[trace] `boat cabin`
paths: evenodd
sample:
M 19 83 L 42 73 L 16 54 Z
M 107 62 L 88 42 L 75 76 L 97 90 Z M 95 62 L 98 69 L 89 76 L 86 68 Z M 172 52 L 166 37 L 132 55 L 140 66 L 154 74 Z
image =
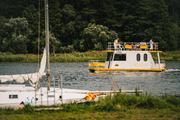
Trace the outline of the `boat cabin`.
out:
M 160 53 L 163 51 L 158 51 L 158 43 L 153 43 L 153 48 L 150 49 L 150 43 L 148 42 L 143 42 L 137 43 L 133 42 L 127 43 L 120 43 L 119 47 L 115 49 L 114 44 L 115 43 L 110 42 L 109 44 L 108 42 L 108 46 L 107 50 L 101 51 L 107 53 L 107 57 L 105 61 L 104 62 L 100 62 L 96 60 L 94 60 L 90 61 L 89 66 L 89 68 L 90 72 L 101 71 L 164 71 L 165 69 L 165 62 L 160 60 L 159 52 Z

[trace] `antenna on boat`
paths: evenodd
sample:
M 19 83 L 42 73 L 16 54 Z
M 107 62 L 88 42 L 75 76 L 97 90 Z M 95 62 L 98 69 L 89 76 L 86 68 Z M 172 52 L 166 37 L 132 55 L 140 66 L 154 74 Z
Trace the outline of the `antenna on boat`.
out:
M 47 73 L 48 83 L 48 87 L 47 88 L 49 92 L 50 90 L 50 68 L 49 53 L 49 21 L 48 6 L 48 0 L 45 0 L 45 31 L 46 35 L 45 33 L 46 44 L 47 58 Z

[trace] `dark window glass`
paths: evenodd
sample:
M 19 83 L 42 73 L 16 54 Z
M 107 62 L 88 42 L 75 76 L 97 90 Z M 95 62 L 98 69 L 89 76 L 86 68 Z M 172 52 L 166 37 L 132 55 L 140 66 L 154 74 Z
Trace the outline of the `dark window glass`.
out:
M 9 99 L 17 99 L 18 97 L 18 95 L 9 95 Z
M 113 53 L 107 53 L 107 57 L 106 61 L 111 61 L 113 56 Z
M 144 54 L 144 61 L 147 61 L 147 54 Z
M 114 59 L 114 61 L 126 61 L 126 54 L 115 54 Z
M 137 61 L 140 61 L 140 54 L 137 54 Z

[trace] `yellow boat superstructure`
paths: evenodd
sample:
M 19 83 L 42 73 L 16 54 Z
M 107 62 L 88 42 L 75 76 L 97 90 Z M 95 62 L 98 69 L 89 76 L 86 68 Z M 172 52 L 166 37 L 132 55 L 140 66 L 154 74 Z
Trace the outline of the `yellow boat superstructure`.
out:
M 105 52 L 107 53 L 107 57 L 105 61 L 104 62 L 100 62 L 96 60 L 94 60 L 90 61 L 89 65 L 89 69 L 91 72 L 100 71 L 149 71 L 147 72 L 153 71 L 160 72 L 166 70 L 165 67 L 165 62 L 160 60 L 159 52 L 160 53 L 163 51 L 159 51 L 157 45 L 158 47 L 158 43 L 154 43 L 153 46 L 157 46 L 154 49 L 150 50 L 149 47 L 149 43 L 144 43 L 146 42 L 140 43 L 135 43 L 131 42 L 131 45 L 130 45 L 126 43 L 126 45 L 122 45 L 116 50 L 115 51 L 113 47 L 113 43 L 108 43 L 108 49 L 101 52 Z M 152 54 L 152 53 L 154 54 L 155 52 L 157 60 L 158 61 L 154 61 Z

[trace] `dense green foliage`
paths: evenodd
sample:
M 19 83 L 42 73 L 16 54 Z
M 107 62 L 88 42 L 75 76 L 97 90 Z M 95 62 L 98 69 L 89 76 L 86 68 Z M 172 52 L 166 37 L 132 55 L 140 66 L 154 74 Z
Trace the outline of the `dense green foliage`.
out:
M 121 41 L 126 42 L 142 42 L 140 41 L 148 42 L 152 37 L 155 42 L 159 42 L 159 49 L 168 51 L 171 50 L 176 50 L 180 48 L 180 0 L 108 0 L 63 0 L 59 1 L 55 0 L 49 0 L 49 23 L 51 35 L 53 38 L 50 46 L 51 52 L 60 52 L 65 53 L 75 51 L 99 50 L 106 49 L 107 42 L 112 42 L 115 38 L 119 37 Z M 27 1 L 19 0 L 20 1 L 12 0 L 0 1 L 0 52 L 23 53 L 37 53 L 38 47 L 38 23 L 41 25 L 39 34 L 41 38 L 40 41 L 40 50 L 44 45 L 44 39 L 42 39 L 44 35 L 44 0 L 25 0 Z M 15 23 L 18 19 L 20 23 Z M 40 17 L 40 24 L 39 21 L 39 15 Z
M 7 51 L 13 53 L 27 53 L 27 48 L 28 36 L 32 35 L 31 34 L 31 31 L 28 26 L 29 25 L 27 20 L 23 17 L 24 18 L 19 18 L 19 17 L 17 18 L 11 18 L 8 23 L 5 23 L 4 27 L 4 31 L 3 33 L 6 37 L 2 39 L 2 49 L 3 51 Z

